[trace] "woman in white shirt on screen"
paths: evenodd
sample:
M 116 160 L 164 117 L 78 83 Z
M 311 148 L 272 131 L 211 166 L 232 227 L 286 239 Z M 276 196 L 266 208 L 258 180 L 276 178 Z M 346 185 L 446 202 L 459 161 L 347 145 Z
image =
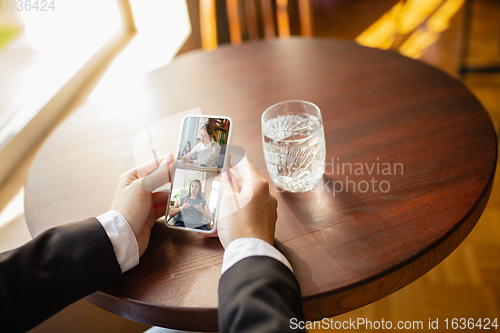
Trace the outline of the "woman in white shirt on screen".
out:
M 215 135 L 215 129 L 213 125 L 208 123 L 201 128 L 200 133 L 201 142 L 196 145 L 193 150 L 181 158 L 181 162 L 186 162 L 191 161 L 197 164 L 213 167 L 217 167 L 221 148 L 219 144 L 214 141 Z

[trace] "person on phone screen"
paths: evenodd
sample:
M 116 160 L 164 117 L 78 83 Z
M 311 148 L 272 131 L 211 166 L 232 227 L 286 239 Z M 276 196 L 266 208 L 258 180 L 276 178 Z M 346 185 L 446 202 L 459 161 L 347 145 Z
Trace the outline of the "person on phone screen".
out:
M 202 185 L 200 180 L 194 178 L 191 182 L 186 196 L 178 200 L 170 211 L 171 217 L 179 213 L 181 218 L 176 221 L 175 226 L 197 229 L 210 230 L 210 225 L 207 226 L 207 222 L 205 220 L 211 221 L 212 215 L 205 199 L 203 199 L 202 192 Z
M 181 158 L 181 162 L 187 162 L 191 161 L 197 164 L 213 167 L 217 167 L 220 153 L 221 149 L 220 145 L 214 141 L 215 137 L 215 127 L 211 124 L 207 122 L 200 130 L 200 136 L 201 142 L 196 145 L 190 152 Z

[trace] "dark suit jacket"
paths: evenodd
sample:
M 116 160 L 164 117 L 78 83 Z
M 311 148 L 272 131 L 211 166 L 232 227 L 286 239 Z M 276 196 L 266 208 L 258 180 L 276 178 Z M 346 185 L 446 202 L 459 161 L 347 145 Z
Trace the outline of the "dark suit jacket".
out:
M 84 297 L 117 281 L 121 276 L 121 269 L 116 259 L 112 245 L 102 225 L 94 217 L 81 222 L 73 223 L 47 230 L 20 248 L 0 254 L 0 332 L 23 332 L 35 326 L 58 312 L 68 305 Z
M 32 328 L 72 303 L 119 280 L 121 276 L 121 270 L 115 256 L 111 242 L 101 224 L 94 217 L 84 221 L 65 225 L 47 230 L 20 248 L 0 254 L 0 331 L 5 332 L 22 332 Z M 249 257 L 237 263 L 222 275 L 219 286 L 219 319 L 221 332 L 279 332 L 290 331 L 290 318 L 294 317 L 303 320 L 299 286 L 294 276 L 286 266 L 274 259 L 267 257 Z
M 282 263 L 272 258 L 263 256 L 251 256 L 236 263 L 223 274 L 219 283 L 219 327 L 221 332 L 257 332 L 261 333 L 270 332 L 307 332 L 299 329 L 292 330 L 290 326 L 291 317 L 300 321 L 304 320 L 299 284 L 291 271 Z

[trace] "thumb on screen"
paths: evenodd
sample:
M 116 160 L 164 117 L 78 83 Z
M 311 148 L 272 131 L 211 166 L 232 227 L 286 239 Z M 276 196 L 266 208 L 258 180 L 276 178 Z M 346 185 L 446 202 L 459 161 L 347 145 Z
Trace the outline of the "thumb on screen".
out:
M 227 195 L 230 194 L 235 191 L 235 190 L 231 183 L 233 181 L 234 177 L 231 172 L 229 168 L 223 168 L 221 174 L 221 180 L 220 184 L 221 190 L 221 196 Z
M 172 181 L 173 174 L 175 169 L 175 162 L 173 154 L 169 153 L 162 162 L 157 169 L 148 175 L 141 179 L 141 187 L 145 190 L 151 192 L 160 187 Z

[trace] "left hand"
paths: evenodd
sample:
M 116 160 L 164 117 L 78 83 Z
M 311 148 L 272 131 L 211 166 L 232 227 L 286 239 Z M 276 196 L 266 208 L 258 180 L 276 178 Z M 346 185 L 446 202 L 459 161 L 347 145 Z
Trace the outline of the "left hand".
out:
M 203 210 L 201 205 L 195 205 L 194 208 L 198 210 L 200 212 Z
M 170 192 L 164 191 L 151 193 L 157 188 L 167 183 L 172 181 L 172 176 L 175 169 L 175 161 L 173 156 L 170 152 L 157 168 L 156 162 L 152 161 L 141 166 L 130 170 L 121 175 L 112 205 L 110 210 L 116 210 L 127 220 L 133 231 L 137 241 L 139 249 L 139 254 L 141 257 L 149 244 L 150 231 L 156 220 L 165 214 Z

